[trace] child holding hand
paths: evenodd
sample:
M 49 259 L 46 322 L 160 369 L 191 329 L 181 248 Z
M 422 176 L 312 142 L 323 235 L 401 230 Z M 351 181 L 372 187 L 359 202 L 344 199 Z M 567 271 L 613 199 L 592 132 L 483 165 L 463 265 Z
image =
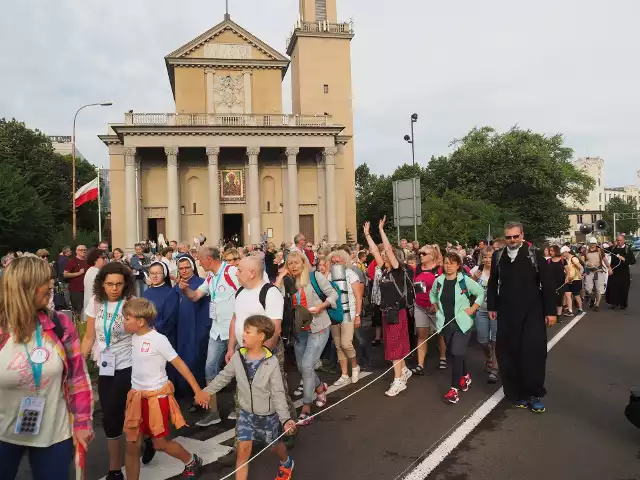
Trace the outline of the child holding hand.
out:
M 282 428 L 290 435 L 295 433 L 296 423 L 291 419 L 285 396 L 284 385 L 277 358 L 263 344 L 275 334 L 275 325 L 271 319 L 263 315 L 254 315 L 247 318 L 244 325 L 243 342 L 244 347 L 235 353 L 221 373 L 204 389 L 196 395 L 196 402 L 201 405 L 208 405 L 210 398 L 224 387 L 235 377 L 237 384 L 237 391 L 240 408 L 237 423 L 238 443 L 236 480 L 246 480 L 248 476 L 248 465 L 243 465 L 249 460 L 254 440 L 260 440 L 267 444 L 271 443 L 282 434 Z M 280 465 L 276 480 L 290 480 L 295 463 L 288 454 L 285 444 L 280 440 L 272 449 L 280 459 Z
M 166 337 L 154 330 L 152 326 L 157 313 L 153 304 L 148 299 L 138 298 L 128 301 L 123 311 L 126 332 L 132 334 L 132 362 L 131 389 L 128 394 L 124 430 L 127 441 L 125 466 L 127 480 L 138 480 L 140 471 L 140 451 L 143 438 L 149 436 L 152 442 L 145 445 L 144 463 L 149 463 L 156 451 L 161 451 L 183 462 L 185 466 L 182 476 L 186 478 L 197 478 L 203 461 L 196 455 L 189 453 L 183 446 L 169 438 L 169 417 L 176 428 L 180 428 L 186 424 L 174 395 L 174 386 L 168 379 L 165 366 L 169 361 L 189 384 L 196 395 L 200 394 L 201 390 L 196 380 L 187 366 L 177 354 Z

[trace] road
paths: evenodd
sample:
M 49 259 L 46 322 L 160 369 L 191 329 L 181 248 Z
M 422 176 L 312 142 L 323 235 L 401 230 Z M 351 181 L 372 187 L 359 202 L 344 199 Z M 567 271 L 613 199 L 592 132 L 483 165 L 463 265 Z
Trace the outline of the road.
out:
M 531 479 L 640 480 L 640 431 L 627 422 L 623 414 L 630 388 L 640 385 L 637 375 L 640 301 L 636 284 L 632 286 L 629 310 L 590 312 L 573 322 L 567 321 L 549 330 L 549 338 L 559 334 L 549 352 L 547 367 L 547 413 L 541 414 L 512 408 L 501 399 L 501 388 L 485 383 L 483 354 L 477 344 L 470 348 L 468 365 L 474 382 L 457 405 L 444 404 L 442 397 L 449 384 L 449 371 L 437 371 L 437 355 L 429 356 L 426 376 L 410 378 L 407 391 L 392 399 L 383 395 L 391 379 L 390 374 L 318 417 L 312 425 L 301 428 L 292 455 L 296 462 L 294 478 L 309 480 L 342 479 L 434 479 L 438 480 Z M 206 429 L 187 427 L 178 432 L 181 442 L 201 452 L 209 463 L 203 470 L 202 479 L 221 479 L 234 469 L 220 465 L 217 459 L 233 449 L 233 422 L 227 421 Z M 369 375 L 356 386 L 351 385 L 330 393 L 329 405 L 334 404 L 384 372 L 385 367 L 380 346 L 369 351 L 372 358 Z M 88 480 L 97 480 L 105 474 L 107 466 L 105 439 L 97 426 L 98 436 L 88 455 Z M 173 477 L 182 471 L 180 463 L 159 454 L 150 465 L 142 469 L 142 478 L 160 480 Z M 273 479 L 277 468 L 277 459 L 268 452 L 255 458 L 250 467 L 250 480 Z M 225 416 L 232 404 L 231 394 L 224 391 L 220 398 L 221 411 Z M 291 389 L 298 383 L 299 376 L 294 372 L 288 376 Z M 24 458 L 21 479 L 29 477 Z M 640 267 L 633 267 L 636 277 L 640 279 Z M 323 375 L 324 380 L 335 380 L 337 376 Z M 197 419 L 186 414 L 188 422 Z

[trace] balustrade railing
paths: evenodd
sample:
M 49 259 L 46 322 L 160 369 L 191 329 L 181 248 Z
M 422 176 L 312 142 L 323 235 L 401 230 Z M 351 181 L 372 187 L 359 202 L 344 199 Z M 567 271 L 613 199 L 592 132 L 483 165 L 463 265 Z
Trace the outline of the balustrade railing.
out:
M 195 113 L 125 113 L 125 125 L 146 126 L 202 126 L 259 127 L 270 126 L 323 127 L 332 125 L 331 115 L 305 115 L 283 114 L 217 114 Z

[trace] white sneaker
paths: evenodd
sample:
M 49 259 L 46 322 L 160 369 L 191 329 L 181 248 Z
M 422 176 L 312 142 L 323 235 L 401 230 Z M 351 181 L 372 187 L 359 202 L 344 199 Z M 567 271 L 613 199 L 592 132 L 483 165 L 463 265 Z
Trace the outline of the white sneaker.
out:
M 293 395 L 297 397 L 302 396 L 303 394 L 303 381 L 301 380 L 298 387 L 297 388 L 294 392 Z
M 404 367 L 402 371 L 402 373 L 401 380 L 406 384 L 408 380 L 413 374 L 408 368 Z
M 386 396 L 392 397 L 396 396 L 407 388 L 405 383 L 400 379 L 395 379 L 392 383 L 389 389 L 385 393 Z
M 227 418 L 227 419 L 232 420 L 237 420 L 237 415 L 235 410 L 232 410 L 229 414 Z
M 360 367 L 358 366 L 352 368 L 351 382 L 355 384 L 356 383 L 359 381 L 360 369 Z
M 322 361 L 320 360 L 318 360 L 314 366 L 314 370 L 319 370 L 323 365 Z
M 351 380 L 349 376 L 343 375 L 333 384 L 333 386 L 338 388 L 347 385 L 351 383 Z

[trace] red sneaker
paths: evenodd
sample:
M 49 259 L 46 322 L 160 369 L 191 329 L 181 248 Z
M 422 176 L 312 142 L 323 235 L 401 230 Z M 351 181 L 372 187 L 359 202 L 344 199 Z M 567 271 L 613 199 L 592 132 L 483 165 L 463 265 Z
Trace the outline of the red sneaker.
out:
M 458 403 L 459 399 L 458 391 L 455 387 L 451 387 L 447 394 L 444 397 L 445 402 L 451 403 L 453 404 Z
M 472 382 L 470 375 L 471 374 L 468 374 L 460 378 L 460 383 L 459 381 L 461 391 L 466 392 L 471 384 Z
M 289 468 L 284 467 L 286 466 L 280 465 L 278 473 L 276 477 L 275 476 L 275 480 L 290 480 L 292 477 L 292 472 L 294 468 L 295 464 L 296 463 L 292 461 L 291 467 Z

